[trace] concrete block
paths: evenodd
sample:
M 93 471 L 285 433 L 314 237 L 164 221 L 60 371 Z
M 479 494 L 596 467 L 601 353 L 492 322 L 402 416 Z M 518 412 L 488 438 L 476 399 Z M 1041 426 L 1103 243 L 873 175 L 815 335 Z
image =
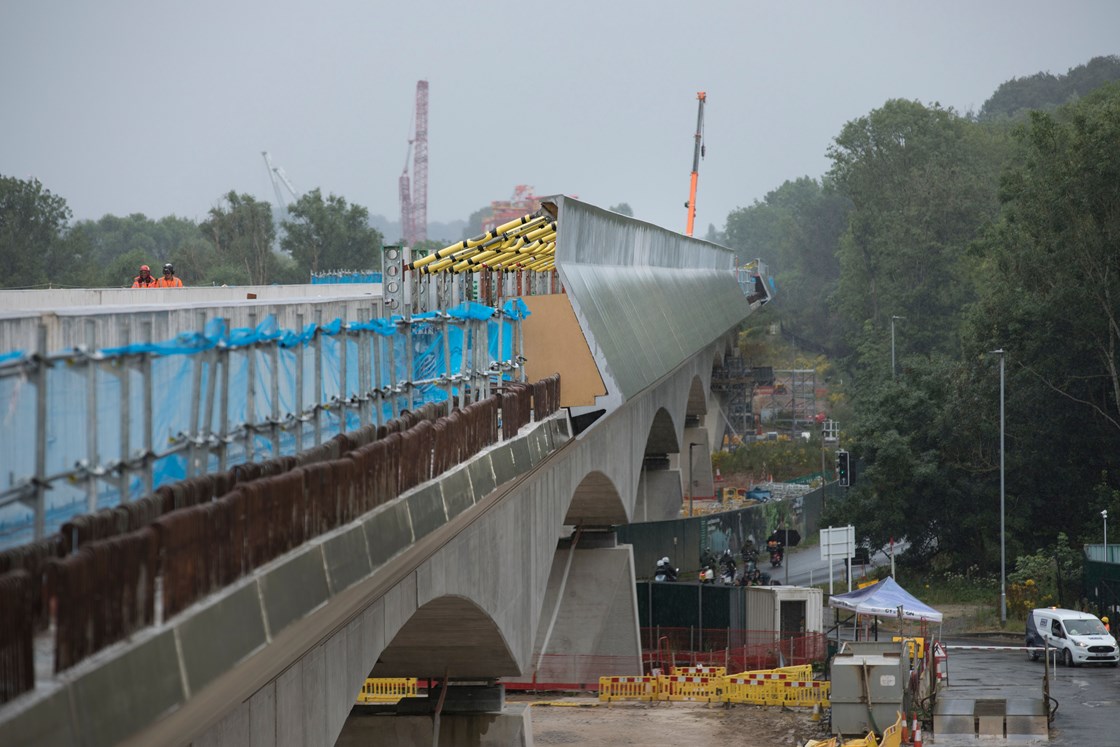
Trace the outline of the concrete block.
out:
M 974 712 L 975 708 L 975 700 L 970 698 L 958 698 L 946 697 L 938 699 L 934 717 L 934 733 L 941 735 L 974 735 L 976 728 Z
M 513 454 L 514 467 L 517 475 L 525 474 L 535 463 L 531 458 L 529 437 L 525 436 L 515 440 L 510 444 Z
M 195 614 L 185 618 L 175 625 L 186 671 L 188 684 L 193 695 L 219 676 L 266 643 L 265 629 L 257 583 L 251 582 L 228 594 L 223 595 Z
M 515 462 L 512 444 L 508 442 L 489 451 L 489 458 L 493 468 L 496 484 L 501 485 L 515 478 L 519 474 Z
M 437 483 L 431 483 L 426 486 L 407 495 L 405 499 L 409 509 L 412 525 L 414 541 L 430 533 L 447 521 L 441 489 Z
M 536 435 L 544 455 L 550 454 L 556 447 L 553 438 L 553 429 L 549 423 L 544 423 L 534 430 L 534 434 Z
M 474 494 L 472 489 L 468 472 L 466 468 L 456 468 L 445 475 L 440 481 L 446 514 L 449 520 L 474 505 Z
M 324 542 L 323 551 L 326 560 L 331 593 L 335 594 L 369 575 L 372 571 L 365 535 L 362 526 L 357 526 Z
M 363 525 L 368 545 L 371 565 L 375 569 L 413 541 L 408 506 L 402 501 L 394 501 L 364 520 Z
M 12 747 L 18 747 L 38 745 L 57 745 L 61 747 L 75 746 L 79 744 L 71 717 L 68 688 L 61 688 L 25 707 L 17 714 L 4 722 L 2 727 L 3 743 Z M 18 707 L 9 703 L 6 707 Z
M 260 578 L 261 590 L 270 634 L 274 637 L 287 626 L 327 600 L 329 596 L 321 546 L 315 545 L 289 557 Z
M 529 450 L 530 466 L 534 466 L 540 463 L 547 454 L 548 450 L 544 440 L 543 435 L 548 433 L 547 428 L 539 427 L 531 431 L 525 438 Z
M 141 730 L 165 713 L 184 702 L 181 673 L 172 630 L 166 630 L 141 643 L 135 645 L 118 656 L 78 678 L 71 686 L 77 713 L 77 730 L 82 736 L 82 743 L 91 747 L 98 745 L 112 745 Z
M 1009 698 L 1006 702 L 1006 731 L 1009 736 L 1035 736 L 1046 737 L 1049 732 L 1047 713 L 1044 701 L 1040 698 Z
M 553 443 L 554 448 L 557 448 L 568 441 L 571 437 L 569 425 L 567 418 L 561 417 L 557 417 L 550 421 L 552 427 Z
M 484 454 L 469 462 L 468 469 L 476 503 L 495 489 L 496 485 L 492 464 L 488 454 Z

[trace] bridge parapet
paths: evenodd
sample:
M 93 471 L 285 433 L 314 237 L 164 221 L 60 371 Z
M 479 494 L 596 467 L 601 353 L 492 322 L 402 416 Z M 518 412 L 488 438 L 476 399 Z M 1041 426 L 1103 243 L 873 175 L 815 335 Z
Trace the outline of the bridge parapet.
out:
M 402 555 L 433 533 L 469 516 L 470 510 L 496 487 L 517 478 L 565 443 L 570 436 L 566 418 L 554 416 L 528 425 L 516 437 L 491 447 L 469 462 L 405 493 L 361 517 L 305 544 L 266 564 L 234 584 L 158 624 L 40 684 L 38 690 L 0 708 L 0 729 L 15 738 L 12 744 L 35 744 L 46 738 L 53 744 L 114 744 L 178 708 L 246 661 L 267 662 L 270 650 L 285 651 L 309 624 L 303 622 L 325 606 L 334 604 L 361 585 L 390 586 L 402 577 Z M 356 688 L 369 673 L 368 664 L 357 659 L 352 664 Z M 507 672 L 519 671 L 518 652 L 509 650 Z

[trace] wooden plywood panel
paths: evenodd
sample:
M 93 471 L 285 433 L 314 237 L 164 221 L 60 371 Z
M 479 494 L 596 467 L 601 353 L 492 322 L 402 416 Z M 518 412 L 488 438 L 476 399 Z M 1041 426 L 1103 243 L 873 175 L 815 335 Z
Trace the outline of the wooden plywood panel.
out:
M 557 372 L 561 375 L 561 407 L 594 406 L 596 397 L 607 394 L 603 381 L 566 294 L 522 297 L 532 314 L 523 321 L 527 380 L 532 383 Z

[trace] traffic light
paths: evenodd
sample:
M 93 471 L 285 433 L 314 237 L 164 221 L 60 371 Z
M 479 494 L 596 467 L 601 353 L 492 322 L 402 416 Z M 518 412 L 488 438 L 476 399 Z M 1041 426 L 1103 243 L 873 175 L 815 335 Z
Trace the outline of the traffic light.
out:
M 837 475 L 841 487 L 850 487 L 850 457 L 848 452 L 843 450 L 839 450 L 836 455 Z

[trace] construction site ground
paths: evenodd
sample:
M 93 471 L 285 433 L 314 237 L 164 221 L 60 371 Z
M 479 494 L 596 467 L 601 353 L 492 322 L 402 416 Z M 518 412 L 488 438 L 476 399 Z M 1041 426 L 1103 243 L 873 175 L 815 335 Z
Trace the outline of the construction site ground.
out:
M 823 722 L 813 722 L 810 710 L 748 705 L 723 706 L 689 702 L 655 703 L 600 703 L 594 695 L 557 697 L 517 695 L 507 695 L 507 701 L 533 702 L 532 717 L 534 745 L 734 745 L 738 747 L 774 747 L 802 745 L 809 739 L 827 736 Z
M 508 693 L 507 701 L 532 703 L 533 740 L 538 745 L 728 745 L 739 747 L 801 747 L 807 740 L 830 737 L 825 720 L 814 721 L 810 710 L 750 705 L 735 705 L 728 708 L 722 705 L 685 702 L 632 702 L 600 703 L 594 693 L 577 695 Z M 938 605 L 945 615 L 945 633 L 954 635 L 985 634 L 985 608 L 974 604 Z

